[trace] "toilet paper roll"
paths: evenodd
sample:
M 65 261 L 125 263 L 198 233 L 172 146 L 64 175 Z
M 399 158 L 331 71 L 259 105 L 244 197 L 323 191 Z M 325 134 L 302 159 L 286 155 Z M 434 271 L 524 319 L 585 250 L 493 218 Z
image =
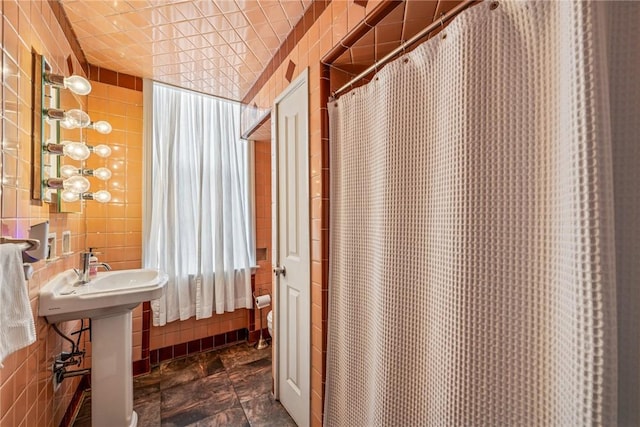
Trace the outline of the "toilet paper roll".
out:
M 261 309 L 266 307 L 270 305 L 271 301 L 271 297 L 267 294 L 268 295 L 263 295 L 256 297 L 255 302 L 256 308 Z

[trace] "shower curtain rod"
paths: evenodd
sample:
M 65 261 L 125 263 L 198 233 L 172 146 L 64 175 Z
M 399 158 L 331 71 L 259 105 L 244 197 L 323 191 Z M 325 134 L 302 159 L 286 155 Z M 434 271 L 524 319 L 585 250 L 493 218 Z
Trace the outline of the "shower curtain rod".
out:
M 448 12 L 443 14 L 440 18 L 419 32 L 411 38 L 389 53 L 349 81 L 349 82 L 333 92 L 331 98 L 334 99 L 354 86 L 354 84 L 379 68 L 383 66 L 397 55 L 405 50 L 426 35 L 439 27 L 444 25 L 444 23 L 458 14 L 472 4 L 478 2 L 478 0 L 464 0 Z

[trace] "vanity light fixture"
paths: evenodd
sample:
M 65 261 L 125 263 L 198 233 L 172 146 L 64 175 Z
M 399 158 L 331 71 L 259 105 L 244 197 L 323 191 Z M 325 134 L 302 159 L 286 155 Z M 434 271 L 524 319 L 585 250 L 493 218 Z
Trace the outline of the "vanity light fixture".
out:
M 64 165 L 60 167 L 60 175 L 65 178 L 79 175 L 84 176 L 92 176 L 104 181 L 111 179 L 112 174 L 110 170 L 106 168 L 102 167 L 94 169 L 79 169 L 78 167 L 71 165 Z
M 113 175 L 109 169 L 102 167 L 91 169 L 80 166 L 60 165 L 60 159 L 49 159 L 49 154 L 68 157 L 81 162 L 88 159 L 92 152 L 101 157 L 108 157 L 111 153 L 111 148 L 103 143 L 94 147 L 78 141 L 60 141 L 60 129 L 92 129 L 105 135 L 112 131 L 112 125 L 105 121 L 93 122 L 86 112 L 77 108 L 66 110 L 60 108 L 59 89 L 66 89 L 80 96 L 88 95 L 92 88 L 88 79 L 77 75 L 67 77 L 52 73 L 51 67 L 41 55 L 32 50 L 32 149 L 33 153 L 39 152 L 41 156 L 35 156 L 32 165 L 32 199 L 51 202 L 53 191 L 58 193 L 58 202 L 82 200 L 94 200 L 105 203 L 111 200 L 111 194 L 104 190 L 89 193 L 91 182 L 86 178 L 91 176 L 106 181 Z M 72 212 L 74 208 L 67 208 L 58 203 L 58 212 Z
M 66 202 L 74 202 L 80 200 L 94 200 L 101 203 L 105 203 L 109 202 L 111 198 L 111 194 L 105 190 L 101 190 L 94 193 L 76 193 L 72 191 L 68 190 L 63 190 L 61 193 L 61 198 Z
M 72 92 L 79 95 L 88 95 L 91 91 L 92 88 L 90 82 L 82 76 L 74 75 L 67 77 L 60 75 L 48 73 L 44 73 L 43 78 L 45 83 L 56 87 L 68 89 Z

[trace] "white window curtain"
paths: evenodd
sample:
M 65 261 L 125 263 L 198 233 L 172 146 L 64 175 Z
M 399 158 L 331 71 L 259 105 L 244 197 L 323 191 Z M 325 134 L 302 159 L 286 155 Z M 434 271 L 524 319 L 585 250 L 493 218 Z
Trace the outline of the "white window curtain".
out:
M 251 269 L 254 264 L 254 247 L 252 189 L 251 184 L 253 157 L 252 144 L 240 139 L 240 104 L 150 81 L 144 81 L 144 107 L 145 175 L 143 237 L 143 262 L 145 267 L 163 270 L 170 276 L 164 298 L 152 301 L 153 323 L 160 326 L 177 319 L 184 320 L 194 316 L 199 319 L 252 306 L 251 284 Z

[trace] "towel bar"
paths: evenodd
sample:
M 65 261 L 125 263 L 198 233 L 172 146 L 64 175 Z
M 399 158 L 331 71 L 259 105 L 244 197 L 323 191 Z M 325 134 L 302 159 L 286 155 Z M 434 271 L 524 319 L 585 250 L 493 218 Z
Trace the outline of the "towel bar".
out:
M 17 244 L 22 246 L 22 251 L 29 251 L 38 249 L 40 245 L 40 241 L 36 239 L 20 239 L 8 237 L 0 237 L 0 244 L 9 243 Z

